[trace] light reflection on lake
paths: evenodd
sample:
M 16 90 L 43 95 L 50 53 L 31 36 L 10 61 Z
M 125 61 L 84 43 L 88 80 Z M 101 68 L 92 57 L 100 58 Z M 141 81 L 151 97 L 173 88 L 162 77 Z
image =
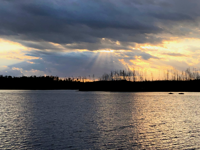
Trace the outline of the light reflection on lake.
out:
M 167 93 L 169 92 L 141 93 L 97 92 L 87 92 L 56 90 L 54 91 L 23 91 L 1 90 L 0 95 L 0 149 L 50 149 L 193 149 L 200 149 L 200 93 L 185 93 L 183 96 L 175 92 L 172 96 Z

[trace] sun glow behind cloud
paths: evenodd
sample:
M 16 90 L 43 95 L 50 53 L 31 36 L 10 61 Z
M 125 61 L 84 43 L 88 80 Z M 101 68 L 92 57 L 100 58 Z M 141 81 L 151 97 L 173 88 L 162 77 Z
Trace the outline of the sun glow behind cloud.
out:
M 107 53 L 113 53 L 115 51 L 113 50 L 97 50 L 99 51 L 95 51 L 93 52 L 97 52 L 100 53 L 98 52 Z
M 30 51 L 30 49 L 26 47 L 19 43 L 8 40 L 7 40 L 0 38 L 0 70 L 4 70 L 8 67 L 7 66 L 15 64 L 28 60 L 35 59 L 39 59 L 39 57 L 35 57 L 26 55 L 27 54 L 25 53 Z
M 21 62 L 25 60 L 32 59 L 37 59 L 36 57 L 26 56 L 24 52 L 29 50 L 28 49 L 28 48 L 16 42 L 15 42 L 8 40 L 7 40 L 0 38 L 0 70 L 6 69 L 5 68 L 4 66 L 9 66 L 7 65 L 15 64 Z
M 1 39 L 0 40 L 0 58 L 6 59 L 10 59 L 10 61 L 15 60 L 23 61 L 26 60 L 34 59 L 38 59 L 38 57 L 34 57 L 26 55 L 26 52 L 29 51 L 30 51 L 30 49 L 24 46 L 19 43 L 7 40 Z

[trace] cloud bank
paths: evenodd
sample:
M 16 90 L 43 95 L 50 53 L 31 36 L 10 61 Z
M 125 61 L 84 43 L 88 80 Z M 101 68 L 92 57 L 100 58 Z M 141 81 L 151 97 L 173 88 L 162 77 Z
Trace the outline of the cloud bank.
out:
M 59 43 L 70 49 L 81 49 L 86 48 L 89 50 L 96 50 L 104 48 L 110 49 L 108 48 L 118 49 L 120 48 L 127 49 L 127 44 L 132 43 L 158 43 L 168 37 L 159 37 L 158 34 L 164 33 L 185 36 L 189 31 L 185 30 L 183 25 L 187 26 L 192 24 L 197 26 L 200 14 L 199 9 L 200 2 L 197 0 L 191 2 L 187 0 L 142 0 L 138 2 L 138 0 L 100 0 L 96 1 L 86 0 L 64 0 L 66 1 L 58 0 L 32 0 L 26 1 L 20 0 L 16 1 L 10 0 L 2 0 L 0 3 L 0 35 L 12 39 L 17 39 L 27 46 L 36 48 L 37 49 L 44 49 L 45 42 Z M 101 46 L 101 41 L 103 37 L 112 41 L 118 41 L 122 43 L 122 47 L 115 47 L 107 45 L 105 46 Z M 33 44 L 22 42 L 25 41 L 34 41 L 39 43 Z M 181 32 L 175 29 L 181 25 L 183 26 Z M 73 44 L 76 43 L 75 46 L 67 45 L 65 44 Z M 52 46 L 45 48 L 53 48 Z M 42 46 L 40 43 L 43 41 Z

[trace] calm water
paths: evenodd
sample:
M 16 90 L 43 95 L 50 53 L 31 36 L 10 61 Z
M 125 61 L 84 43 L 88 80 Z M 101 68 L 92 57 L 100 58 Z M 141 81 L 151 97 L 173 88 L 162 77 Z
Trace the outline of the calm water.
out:
M 170 95 L 166 92 L 160 93 L 131 93 L 89 92 L 67 91 L 5 91 L 0 91 L 0 149 L 22 149 L 47 150 L 54 149 L 58 150 L 65 149 L 179 149 L 200 149 L 200 93 L 187 93 L 180 95 L 177 93 Z

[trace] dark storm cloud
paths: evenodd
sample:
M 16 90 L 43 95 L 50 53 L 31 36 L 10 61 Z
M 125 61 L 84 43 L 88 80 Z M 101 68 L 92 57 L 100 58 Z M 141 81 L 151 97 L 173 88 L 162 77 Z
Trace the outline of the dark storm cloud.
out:
M 86 0 L 31 0 L 27 1 L 21 0 L 16 1 L 12 0 L 2 0 L 0 3 L 0 36 L 8 38 L 16 38 L 21 40 L 21 43 L 29 47 L 33 47 L 39 49 L 52 49 L 59 50 L 54 46 L 40 43 L 50 42 L 62 44 L 62 45 L 74 43 L 78 45 L 69 47 L 72 49 L 80 49 L 84 47 L 90 50 L 95 50 L 103 48 L 123 49 L 127 49 L 126 45 L 119 47 L 108 45 L 104 46 L 100 46 L 102 37 L 114 41 L 143 43 L 147 42 L 152 43 L 156 43 L 160 42 L 164 39 L 155 35 L 171 31 L 172 27 L 182 22 L 195 22 L 200 15 L 199 8 L 200 1 L 196 0 L 191 1 L 185 0 L 127 0 L 100 0 L 96 1 Z M 34 44 L 24 42 L 23 41 L 30 41 L 39 42 Z M 176 34 L 175 30 L 173 33 Z
M 108 49 L 121 50 L 130 50 L 129 46 L 128 48 L 127 45 L 132 45 L 127 42 L 121 42 L 119 46 L 116 42 L 109 40 L 106 39 L 104 40 L 99 41 L 99 43 L 88 43 L 86 42 L 76 43 L 64 46 L 68 49 L 82 49 L 93 50 L 106 49 L 110 48 Z M 132 46 L 134 45 L 133 43 Z
M 139 50 L 135 50 L 131 52 L 126 52 L 120 53 L 120 55 L 119 59 L 134 60 L 135 58 L 135 56 L 141 56 L 141 58 L 145 60 L 149 60 L 151 58 L 155 59 L 159 59 L 160 58 L 151 55 L 147 53 L 143 52 Z
M 161 53 L 164 55 L 174 56 L 178 57 L 176 56 L 182 57 L 186 57 L 188 56 L 180 53 Z
M 47 50 L 45 49 L 52 50 L 63 50 L 63 48 L 60 48 L 50 43 L 46 42 L 37 42 L 25 41 L 21 41 L 19 42 L 25 46 L 35 49 L 42 50 Z

